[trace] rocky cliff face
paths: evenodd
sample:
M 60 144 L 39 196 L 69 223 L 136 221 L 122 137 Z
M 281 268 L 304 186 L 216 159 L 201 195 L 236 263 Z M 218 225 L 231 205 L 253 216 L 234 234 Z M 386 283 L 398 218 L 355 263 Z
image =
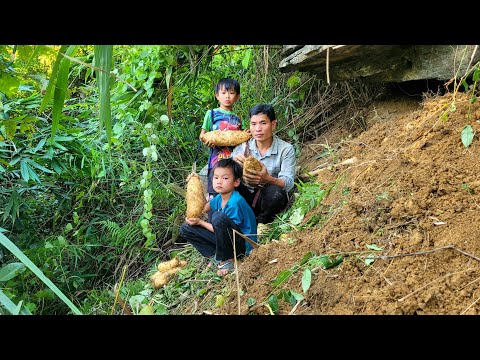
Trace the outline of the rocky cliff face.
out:
M 464 75 L 474 64 L 480 60 L 480 52 L 475 45 L 283 45 L 283 58 L 279 65 L 280 71 L 285 72 L 301 71 L 323 75 L 328 82 L 333 82 L 358 78 L 362 78 L 368 81 L 379 82 L 401 82 L 425 79 L 447 80 Z

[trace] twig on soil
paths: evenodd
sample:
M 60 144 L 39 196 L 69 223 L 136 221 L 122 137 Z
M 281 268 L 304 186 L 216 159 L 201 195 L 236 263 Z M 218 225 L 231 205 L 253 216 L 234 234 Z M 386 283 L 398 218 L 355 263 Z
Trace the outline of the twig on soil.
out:
M 128 266 L 124 266 L 124 267 L 121 279 L 120 284 L 116 283 L 114 286 L 114 293 L 115 297 L 114 302 L 112 309 L 112 315 L 116 304 L 118 304 L 126 314 L 131 315 L 133 314 L 129 307 L 128 306 L 123 300 L 120 294 L 120 290 L 124 279 L 127 267 Z
M 268 308 L 270 315 L 275 315 L 273 311 L 268 303 L 263 303 L 263 305 L 264 305 Z
M 450 273 L 434 280 L 415 290 L 409 294 L 397 300 L 397 301 L 401 302 L 413 295 L 424 289 L 432 284 L 436 282 L 444 279 L 450 276 L 462 273 L 473 270 L 474 269 L 467 269 L 458 272 Z
M 237 290 L 238 308 L 238 315 L 241 315 L 241 302 L 240 297 L 241 297 L 239 281 L 237 256 L 236 255 L 236 234 L 240 234 L 234 228 L 233 231 L 233 245 L 234 257 L 235 273 Z
M 459 314 L 462 315 L 470 308 L 476 303 L 480 300 L 480 297 L 478 298 L 464 310 Z
M 268 304 L 264 301 L 260 303 L 249 308 L 245 311 L 244 311 L 242 315 L 246 315 L 251 312 L 265 305 L 266 305 Z
M 297 301 L 297 302 L 290 312 L 289 313 L 288 315 L 293 315 L 296 310 L 302 301 Z
M 460 291 L 464 289 L 470 285 L 471 285 L 480 280 L 480 277 L 479 277 L 474 280 L 470 282 L 458 290 L 456 291 Z
M 437 251 L 441 250 L 450 249 L 457 251 L 480 262 L 480 258 L 466 252 L 457 248 L 453 245 L 450 245 L 443 247 L 425 251 L 421 251 L 412 253 L 399 254 L 399 255 L 384 256 L 370 257 L 372 259 L 380 259 L 382 260 L 389 259 L 393 258 L 410 256 L 417 255 L 423 255 Z
M 321 172 L 328 169 L 332 169 L 341 166 L 346 165 L 350 165 L 355 163 L 359 160 L 358 159 L 357 157 L 354 157 L 347 159 L 340 163 L 331 165 L 332 166 L 327 167 L 328 164 L 321 164 L 322 168 L 312 171 L 301 174 L 299 177 L 303 179 L 308 179 L 309 177 L 318 175 Z

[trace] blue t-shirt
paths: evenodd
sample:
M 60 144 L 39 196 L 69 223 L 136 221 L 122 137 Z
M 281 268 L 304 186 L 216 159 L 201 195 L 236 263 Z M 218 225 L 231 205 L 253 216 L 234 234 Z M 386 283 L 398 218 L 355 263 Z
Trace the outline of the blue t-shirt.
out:
M 244 198 L 235 189 L 222 210 L 221 206 L 222 202 L 221 194 L 217 194 L 214 198 L 210 200 L 210 205 L 212 212 L 223 211 L 234 223 L 238 225 L 242 232 L 255 242 L 257 242 L 257 235 L 246 235 L 248 234 L 256 234 L 257 228 L 256 219 L 253 211 Z M 246 240 L 246 256 L 254 249 Z

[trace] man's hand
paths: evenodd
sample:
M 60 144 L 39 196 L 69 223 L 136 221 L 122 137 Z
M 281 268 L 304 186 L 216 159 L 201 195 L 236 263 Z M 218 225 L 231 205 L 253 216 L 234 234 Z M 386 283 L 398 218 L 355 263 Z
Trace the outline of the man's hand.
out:
M 260 185 L 263 185 L 267 183 L 267 180 L 270 176 L 266 167 L 263 163 L 261 163 L 262 167 L 262 170 L 260 171 L 251 170 L 246 172 L 243 177 L 245 184 L 251 187 L 256 187 Z
M 233 160 L 240 164 L 243 168 L 243 163 L 245 159 L 245 156 L 243 154 L 239 153 L 237 154 L 233 157 Z

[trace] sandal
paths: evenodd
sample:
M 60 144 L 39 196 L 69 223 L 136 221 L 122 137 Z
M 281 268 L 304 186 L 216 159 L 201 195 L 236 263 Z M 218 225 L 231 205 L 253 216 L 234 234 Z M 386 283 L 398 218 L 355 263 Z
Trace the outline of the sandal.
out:
M 219 266 L 220 262 L 221 261 L 217 260 L 215 254 L 210 258 L 210 260 L 207 265 L 206 269 L 212 269 L 210 268 L 215 267 Z
M 224 264 L 218 264 L 218 268 L 217 275 L 223 277 L 227 275 L 229 273 L 233 272 L 235 268 L 234 266 L 234 262 L 229 260 L 226 260 Z

